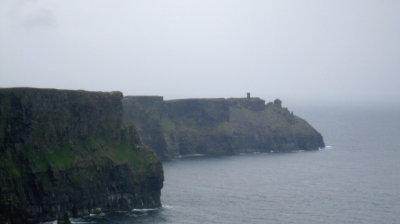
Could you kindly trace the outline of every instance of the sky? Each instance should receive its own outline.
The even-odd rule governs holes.
[[[27,87],[73,89],[80,89],[92,91],[121,91],[126,95],[160,95],[167,99],[185,98],[244,97],[247,92],[270,101],[276,98],[292,104],[367,105],[400,106],[400,1],[394,0],[165,0],[0,0],[0,87]]]

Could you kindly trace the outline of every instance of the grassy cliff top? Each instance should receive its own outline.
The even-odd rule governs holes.
[[[103,163],[108,160],[116,164],[128,163],[136,170],[140,170],[143,164],[150,162],[156,162],[157,158],[151,150],[142,146],[135,128],[129,119],[123,117],[121,92],[94,92],[79,90],[38,89],[34,88],[6,88],[0,90],[0,142],[2,158],[2,164],[11,170],[18,171],[20,166],[18,156],[24,158],[32,171],[42,171],[49,168],[60,169],[65,169]]]

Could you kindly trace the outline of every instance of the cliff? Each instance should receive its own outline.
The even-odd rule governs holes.
[[[265,101],[259,98],[199,99],[188,99],[164,101],[162,97],[154,96],[128,96],[123,98],[124,113],[134,121],[138,128],[139,134],[143,142],[152,147],[161,158],[168,159],[181,155],[200,154],[208,154],[212,155],[259,151],[260,152],[285,152],[297,150],[314,150],[324,146],[323,137],[304,120],[294,115],[287,108],[283,108],[280,100],[265,104]]]
[[[112,93],[27,88],[0,89],[0,223],[36,223],[40,221],[60,219],[66,215],[73,216],[81,216],[100,211],[125,210],[136,208],[160,207],[160,193],[163,183],[163,172],[161,163],[153,151],[141,143],[135,128],[130,120],[123,116],[121,92],[110,92]]]

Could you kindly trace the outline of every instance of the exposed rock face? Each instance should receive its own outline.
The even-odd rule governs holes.
[[[258,98],[202,99],[191,99],[163,101],[162,97],[127,96],[123,98],[124,113],[132,119],[138,127],[139,133],[144,143],[153,147],[159,156],[165,160],[179,155],[198,154],[233,154],[243,152],[259,151],[264,152],[275,151],[284,152],[298,150],[314,150],[324,146],[323,137],[305,121],[289,112],[287,108],[282,108],[282,101],[276,100],[272,103],[265,104],[265,101]]]
[[[68,217],[87,215],[92,212],[154,207],[160,207],[160,193],[163,183],[163,172],[161,163],[153,151],[141,143],[135,128],[128,118],[123,117],[122,106],[122,95],[119,91],[110,93],[27,88],[0,89],[0,222],[21,223],[32,223],[48,220],[61,219],[67,215]]]
[[[154,96],[144,96],[140,97],[124,97],[123,101],[124,109],[124,113],[128,115],[129,118],[134,118],[135,125],[139,132],[142,141],[149,146],[162,158],[168,157],[168,154],[166,150],[166,144],[163,131],[162,130],[162,119],[164,116],[164,102],[162,97]],[[131,99],[133,100],[126,100]]]

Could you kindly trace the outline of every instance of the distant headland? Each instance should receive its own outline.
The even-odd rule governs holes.
[[[251,97],[249,92],[245,98],[234,98],[192,99],[170,100],[165,101],[162,96],[127,96],[123,98],[124,114],[134,121],[143,142],[153,148],[162,159],[169,159],[179,156],[194,154],[219,155],[247,152],[286,152],[300,150],[315,150],[324,146],[324,142],[320,133],[304,120],[296,116],[286,108],[282,107],[282,102],[278,99],[266,104],[264,100],[257,97]]]

